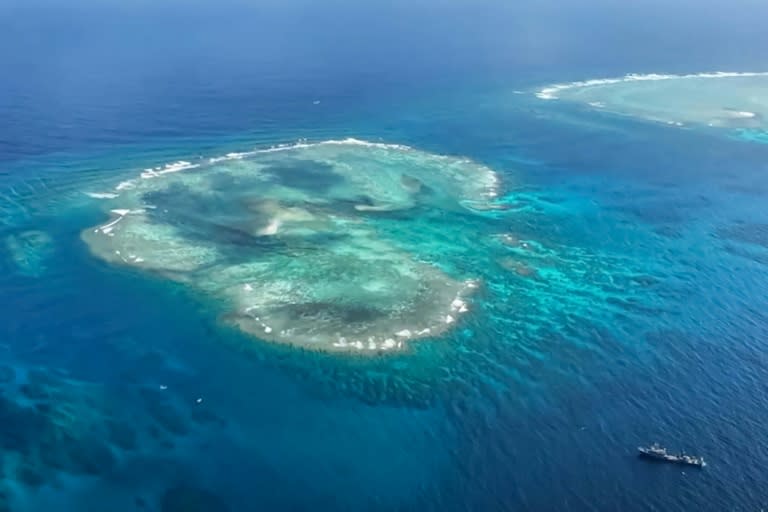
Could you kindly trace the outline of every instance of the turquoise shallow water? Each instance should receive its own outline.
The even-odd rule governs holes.
[[[757,510],[768,503],[763,467],[768,457],[762,429],[765,422],[768,256],[768,148],[758,130],[666,126],[562,101],[542,101],[534,93],[547,84],[599,76],[615,76],[659,62],[680,73],[701,71],[674,67],[662,42],[631,52],[618,34],[602,33],[624,50],[597,63],[579,46],[529,62],[531,52],[493,55],[509,18],[535,21],[536,13],[488,9],[497,22],[475,26],[461,9],[445,12],[445,25],[420,23],[434,14],[425,7],[370,24],[366,9],[313,11],[300,20],[276,7],[257,14],[228,7],[214,13],[198,7],[183,14],[198,30],[158,30],[179,12],[93,14],[102,24],[79,18],[74,28],[18,11],[20,27],[45,25],[61,50],[56,57],[17,30],[9,32],[16,44],[0,103],[10,122],[0,125],[0,457],[0,510],[188,511],[195,510]],[[495,171],[501,183],[495,209],[461,207],[449,192],[411,201],[398,211],[354,214],[383,241],[454,280],[475,279],[480,284],[451,329],[413,341],[404,350],[364,355],[308,351],[248,335],[229,322],[230,304],[198,282],[143,269],[104,261],[83,240],[82,231],[108,222],[111,202],[85,193],[106,192],[150,167],[303,141],[314,143],[351,137],[467,160]],[[654,441],[703,455],[710,465],[702,471],[646,463],[635,458],[636,446]],[[711,29],[685,65],[708,64],[715,54],[723,56],[710,70],[738,59],[710,41]],[[762,30],[746,18],[731,40],[734,48]],[[590,49],[599,42],[585,24],[568,34]],[[311,245],[289,264],[312,265]],[[273,52],[242,51],[245,41],[273,48]],[[710,28],[733,23],[715,17],[697,21]],[[225,31],[209,22],[215,15],[229,21]],[[434,58],[447,48],[454,48],[451,62]],[[637,14],[623,28],[642,31]],[[101,45],[75,44],[70,32]],[[567,17],[546,20],[562,27],[573,25]],[[36,69],[20,50],[46,64]],[[404,37],[383,45],[395,28]],[[400,57],[407,48],[415,59],[404,64]],[[750,53],[739,52],[738,61],[747,66]],[[421,40],[425,26],[435,47]]]

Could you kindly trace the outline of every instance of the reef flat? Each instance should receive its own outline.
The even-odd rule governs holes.
[[[212,158],[194,163],[185,161],[143,171],[138,178],[119,183],[112,192],[93,192],[90,196],[108,201],[110,220],[81,234],[94,255],[108,262],[157,273],[226,303],[223,319],[262,339],[320,350],[374,352],[403,349],[409,340],[436,335],[451,327],[468,309],[467,300],[478,284],[474,279],[452,277],[440,268],[441,261],[432,261],[408,252],[378,229],[377,220],[395,215],[406,226],[425,211],[461,211],[471,215],[492,209],[500,185],[496,174],[489,168],[465,159],[430,154],[409,147],[350,140],[304,143]]]
[[[596,79],[549,85],[536,91],[536,97],[545,100],[561,100],[581,103],[598,110],[678,126],[691,125],[723,129],[740,130],[746,140],[759,140],[768,127],[768,72],[710,72],[683,75],[667,74],[629,74],[623,77]]]

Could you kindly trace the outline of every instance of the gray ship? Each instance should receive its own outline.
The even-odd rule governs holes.
[[[655,443],[649,447],[638,447],[639,457],[666,462],[699,467],[703,467],[707,464],[702,457],[698,457],[686,454],[682,452],[678,454],[674,454],[668,453],[666,449]]]

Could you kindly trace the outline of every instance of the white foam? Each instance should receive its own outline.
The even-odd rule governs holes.
[[[115,188],[117,191],[122,190],[134,188],[136,186],[133,180],[127,180],[118,184]]]
[[[125,216],[119,216],[118,218],[96,229],[95,231],[100,231],[105,234],[107,234],[111,232],[113,227],[121,221],[124,217]]]
[[[238,160],[242,159],[252,153],[250,152],[232,152],[220,157],[215,157],[209,158],[208,163],[217,163],[223,161],[234,160]]]
[[[167,164],[163,167],[156,167],[155,169],[147,168],[139,175],[143,179],[149,179],[158,177],[162,175],[199,167],[199,164],[194,164],[187,161],[179,161]]]
[[[129,214],[141,213],[145,210],[114,209],[109,212],[118,216],[118,217],[110,222],[95,229],[94,232],[100,231],[104,234],[112,235],[111,233],[114,226],[120,222],[125,216]]]
[[[400,331],[394,334],[399,337],[409,337],[412,335],[411,331],[407,329],[404,329]]]
[[[718,71],[716,72],[708,72],[693,74],[658,74],[654,73],[646,74],[639,74],[631,73],[622,77],[610,78],[593,79],[582,81],[550,85],[541,89],[536,92],[536,96],[541,99],[547,100],[558,99],[558,93],[565,90],[615,84],[626,82],[653,81],[704,78],[725,78],[748,77],[757,77],[768,76],[768,72],[728,72]]]
[[[268,236],[275,235],[279,230],[281,224],[279,219],[273,218],[266,227],[260,230],[257,234],[264,236]]]
[[[317,142],[309,142],[302,140],[295,143],[275,145],[269,148],[255,150],[249,154],[269,153],[309,148],[320,146],[335,145],[352,145],[383,149],[396,149],[406,151],[410,151],[414,149],[405,145],[387,143],[373,142],[349,137],[344,139],[335,139]]]
[[[85,192],[85,195],[97,199],[113,199],[119,197],[119,194],[114,193],[102,192]]]
[[[452,311],[460,313],[464,313],[468,311],[468,307],[466,302],[460,298],[458,297],[452,302],[451,307]]]

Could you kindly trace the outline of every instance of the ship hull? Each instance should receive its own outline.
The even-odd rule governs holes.
[[[652,453],[640,450],[638,456],[645,459],[658,462],[664,462],[668,463],[702,468],[706,464],[702,461],[689,461],[673,455],[664,455]]]

